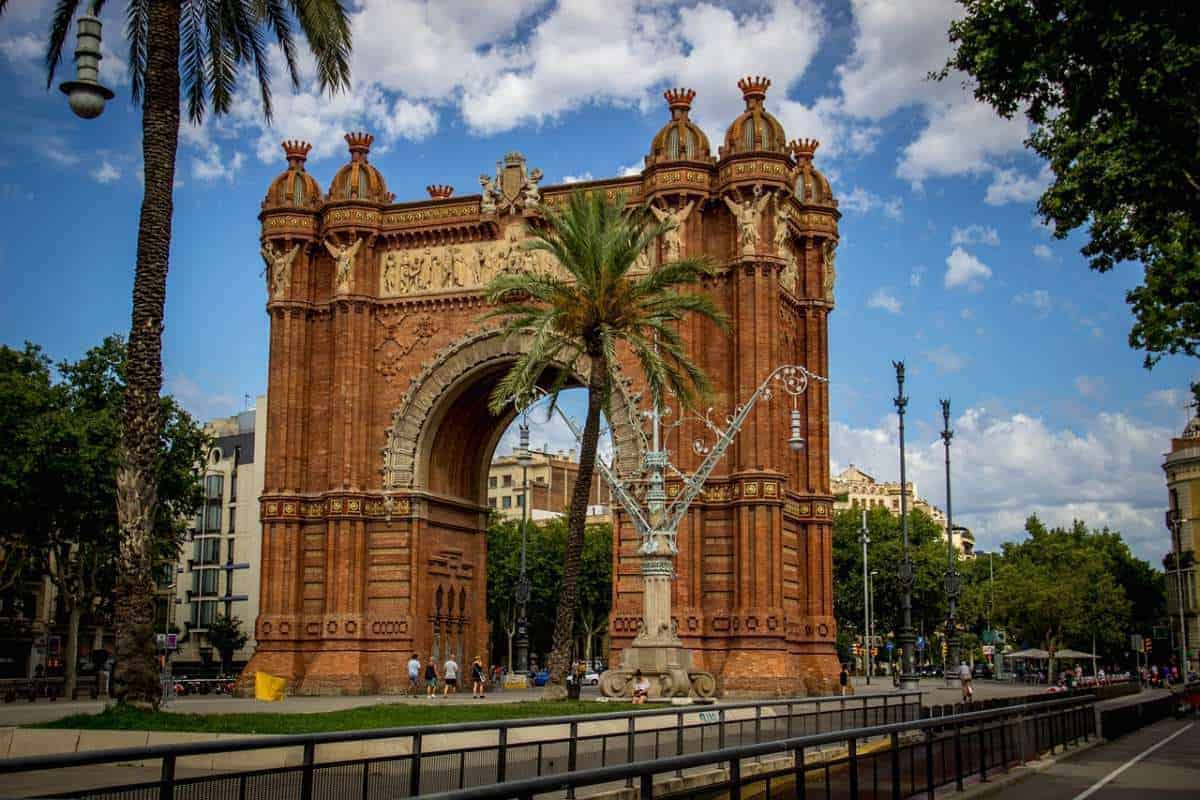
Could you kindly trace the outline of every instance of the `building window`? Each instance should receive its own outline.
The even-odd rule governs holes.
[[[209,503],[205,508],[205,523],[203,531],[207,533],[215,533],[221,531],[221,522],[222,508],[219,503]]]
[[[195,540],[194,560],[200,564],[209,563],[216,563],[219,561],[220,539],[215,537],[204,537]]]
[[[516,497],[516,507],[520,508],[524,507],[524,501],[525,499],[523,494],[517,494]]]
[[[504,509],[508,509],[512,507],[512,497],[505,495],[502,499],[502,506]]]
[[[488,500],[488,506],[493,509],[497,508],[496,498],[491,496]]]
[[[194,628],[206,629],[214,620],[216,616],[218,602],[214,600],[208,601],[199,601],[192,604],[191,622]]]
[[[228,539],[227,550],[227,560],[230,564],[234,562],[235,540],[231,538],[232,539]]]
[[[497,488],[497,476],[490,476],[488,484],[489,488],[493,489]]]
[[[233,470],[230,476],[230,503],[236,503],[237,499],[237,471]]]
[[[201,596],[216,595],[218,591],[220,569],[208,568],[199,570],[193,572],[192,588],[193,594]]]
[[[503,485],[506,489],[512,486],[512,475],[507,474],[503,476]]]
[[[218,500],[222,499],[223,493],[223,476],[218,474],[207,475],[205,479],[205,484],[206,498],[210,500]]]

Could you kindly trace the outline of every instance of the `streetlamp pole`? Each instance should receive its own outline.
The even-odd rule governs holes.
[[[862,510],[861,535],[863,559],[864,603],[864,660],[867,684],[870,685],[871,673],[871,657],[870,652],[871,644],[870,627],[868,546],[870,542],[867,524],[867,514],[865,506]]]
[[[875,576],[879,574],[878,570],[871,570],[868,575],[868,607],[869,611],[868,622],[868,634],[873,643],[874,635],[873,633],[875,621],[874,606],[874,582]],[[873,657],[869,663],[873,672]]]
[[[1181,544],[1182,514],[1179,508],[1171,508],[1167,513],[1169,525],[1172,531],[1177,592],[1177,602],[1179,614],[1180,634],[1180,656],[1179,667],[1182,679],[1186,682],[1189,665],[1187,654],[1187,636],[1184,601],[1183,574],[1181,559]]]
[[[946,621],[946,633],[949,658],[949,666],[946,672],[946,679],[950,678],[950,670],[956,669],[960,661],[959,644],[956,617],[956,605],[961,589],[960,575],[957,570],[953,542],[952,494],[951,489],[950,448],[953,432],[949,427],[950,415],[950,400],[947,398],[940,401],[944,425],[941,435],[944,444],[945,462],[947,532],[947,566],[945,576],[945,589],[948,601],[948,613]]]
[[[516,663],[513,667],[514,674],[525,676],[528,672],[528,623],[526,613],[526,607],[530,596],[531,588],[526,569],[527,523],[529,512],[529,497],[528,468],[532,460],[529,447],[529,425],[526,417],[519,426],[519,444],[517,450],[517,462],[522,466],[522,503],[520,556],[519,575],[515,595],[518,606],[517,614]]]
[[[912,623],[912,592],[915,574],[909,543],[904,430],[904,414],[908,399],[903,392],[905,370],[904,361],[894,361],[893,365],[896,372],[898,392],[893,402],[897,410],[899,422],[900,478],[900,509],[903,555],[899,570],[899,577],[902,591],[901,596],[902,622],[898,637],[902,655],[901,689],[917,689],[919,681],[914,671],[914,655],[915,635]]]

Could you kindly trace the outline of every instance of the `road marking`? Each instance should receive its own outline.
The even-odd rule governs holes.
[[[1183,727],[1147,749],[1111,772],[1089,788],[1076,796],[1071,800],[1084,800],[1144,758],[1165,745],[1194,726],[1194,723],[1190,723]]]

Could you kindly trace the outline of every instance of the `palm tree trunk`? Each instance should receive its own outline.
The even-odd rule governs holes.
[[[155,594],[153,543],[161,423],[160,396],[162,381],[162,334],[173,209],[173,190],[180,118],[180,8],[178,2],[155,0],[149,4],[143,110],[144,194],[139,225],[131,323],[126,362],[121,461],[116,478],[122,566],[116,589],[117,684],[120,700],[129,704],[156,706],[160,697],[153,626]]]
[[[579,469],[573,489],[569,510],[563,571],[551,650],[548,661],[549,677],[544,694],[547,699],[560,699],[566,696],[564,680],[569,661],[573,637],[574,624],[578,606],[578,579],[581,565],[587,509],[594,472],[600,425],[601,412],[609,386],[608,364],[602,354],[591,355],[591,371],[588,388],[588,409],[581,444]]]

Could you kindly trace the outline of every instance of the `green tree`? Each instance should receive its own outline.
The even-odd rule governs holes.
[[[915,569],[912,612],[914,628],[928,637],[944,624],[946,605],[944,593],[944,575],[946,567],[945,533],[929,515],[916,509],[909,511],[909,541]],[[903,551],[899,517],[884,508],[875,508],[868,511],[867,522],[871,541],[868,558],[870,569],[880,571],[874,580],[874,632],[881,636],[898,629],[901,621],[900,584],[897,566],[901,563]],[[833,557],[834,561],[835,615],[839,629],[862,634],[864,618],[864,593],[861,531],[862,509],[850,509],[836,513],[834,523]]]
[[[1088,237],[1082,251],[1095,271],[1108,271],[1121,261],[1142,261],[1144,281],[1126,296],[1135,317],[1129,345],[1147,351],[1147,369],[1167,354],[1197,355],[1200,350],[1200,127],[1200,7],[1190,3],[1149,3],[1120,0],[1098,3],[1087,0],[959,0],[966,13],[949,27],[949,37],[956,50],[937,78],[946,79],[954,69],[970,75],[975,96],[1008,119],[1022,112],[1034,127],[1025,144],[1048,162],[1054,180],[1039,200],[1038,209],[1060,239],[1087,224]]]
[[[529,523],[527,543],[527,575],[531,583],[531,596],[527,605],[528,631],[531,654],[548,652],[552,645],[552,634],[562,573],[567,532],[566,521],[560,518],[537,524]],[[520,522],[493,518],[488,530],[488,611],[493,629],[493,653],[506,653],[509,667],[513,665],[512,640],[516,633],[517,607],[515,596],[519,573],[520,545]],[[611,585],[612,531],[610,524],[586,526],[580,580],[580,626],[600,634],[606,624],[611,608]]]
[[[587,375],[587,412],[581,440],[580,463],[569,506],[562,582],[557,600],[547,697],[565,697],[565,678],[578,615],[580,570],[587,503],[594,472],[601,414],[608,409],[619,345],[626,346],[641,370],[652,402],[658,404],[669,390],[686,406],[710,390],[706,376],[690,359],[676,325],[693,312],[725,328],[726,322],[706,293],[686,291],[711,271],[705,260],[684,259],[664,264],[643,277],[629,274],[643,252],[675,224],[669,220],[656,223],[647,207],[627,208],[623,194],[609,201],[602,192],[575,192],[561,211],[545,206],[540,209],[546,225],[531,229],[530,249],[550,252],[566,276],[513,273],[496,277],[487,288],[488,301],[498,305],[488,316],[504,318],[504,334],[527,337],[529,346],[497,384],[489,404],[496,415],[513,405],[514,398],[530,398],[536,388],[546,384],[554,398],[576,375]]]
[[[228,617],[224,615],[218,615],[215,620],[208,625],[207,632],[208,642],[220,653],[222,673],[227,674],[232,671],[232,659],[235,652],[245,646],[249,636],[242,630],[241,621],[238,617]]]
[[[1090,533],[1082,522],[1076,522],[1070,529],[1060,528],[1047,529],[1035,515],[1026,522],[1027,537],[1022,543],[1005,543],[1003,560],[995,579],[1005,589],[996,596],[996,614],[1020,640],[1036,645],[1052,653],[1074,644],[1089,648],[1092,636],[1121,642],[1127,632],[1132,607],[1124,589],[1117,583],[1106,548],[1110,546],[1102,534]],[[1049,667],[1053,676],[1056,662],[1052,657]]]
[[[155,522],[159,517],[155,489],[162,459],[162,336],[173,209],[173,192],[183,92],[191,121],[200,124],[209,108],[217,116],[229,112],[241,68],[252,67],[266,118],[272,119],[268,35],[275,36],[294,87],[301,85],[293,25],[298,24],[313,53],[321,89],[337,90],[349,86],[350,29],[342,0],[128,0],[126,16],[133,101],[141,101],[144,194],[139,223],[119,467],[114,471],[120,526],[120,571],[117,589],[117,681],[123,702],[157,706],[159,695],[153,643]],[[52,16],[46,55],[48,88],[52,83],[81,0],[59,0]],[[99,14],[106,0],[92,0],[89,7]],[[7,0],[0,0],[0,15],[7,9]]]
[[[60,381],[50,382],[46,357],[29,344],[23,354],[0,346],[0,407],[19,407],[23,417],[17,425],[5,415],[4,424],[16,433],[0,459],[5,509],[13,511],[6,536],[29,558],[28,571],[51,578],[67,616],[66,693],[69,698],[74,690],[80,621],[86,613],[99,620],[111,614],[110,602],[120,565],[116,496],[112,475],[118,466],[126,348],[120,337],[110,336],[77,361],[57,364]],[[202,499],[199,469],[208,441],[199,425],[169,397],[159,398],[164,424],[154,487],[160,498],[153,530],[151,569],[156,575],[176,557],[188,517],[194,514]]]

